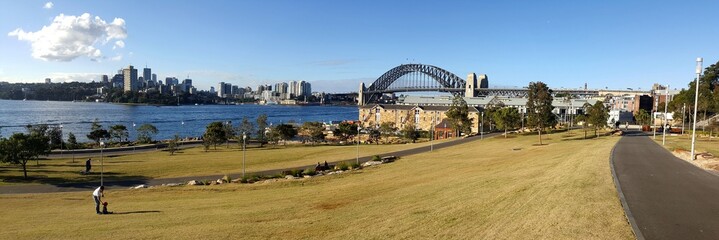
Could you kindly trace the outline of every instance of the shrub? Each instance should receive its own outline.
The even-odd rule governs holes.
[[[354,161],[351,165],[351,168],[354,169],[360,169],[360,165],[361,166],[359,163],[355,162]]]
[[[230,183],[232,179],[229,175],[225,175],[222,179],[224,179],[222,180],[228,183]]]
[[[309,168],[305,169],[302,173],[303,175],[307,175],[312,176],[316,175],[316,170],[313,168]]]
[[[378,155],[374,155],[371,160],[374,161],[381,161],[381,157]]]
[[[290,175],[297,177],[302,177],[302,173],[304,171],[300,169],[293,169],[295,170],[291,170],[291,174]]]
[[[336,166],[336,170],[337,169],[344,171],[349,170],[349,165],[347,163],[343,162],[341,163],[340,163]]]

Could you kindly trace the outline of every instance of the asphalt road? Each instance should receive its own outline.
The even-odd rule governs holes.
[[[628,208],[627,216],[633,219],[636,224],[634,228],[638,238],[653,239],[719,239],[719,176],[699,168],[683,160],[676,158],[672,154],[643,133],[635,132],[630,132],[617,143],[612,156],[613,160],[613,166]]]
[[[0,194],[42,193],[59,192],[88,191],[99,186],[99,182],[85,182],[83,183],[49,184],[37,185],[20,185],[0,186]],[[207,175],[203,176],[182,177],[174,178],[146,179],[136,179],[120,181],[106,181],[104,184],[108,190],[122,188],[126,188],[143,184],[154,186],[157,185],[173,183],[185,183],[191,180],[215,180],[223,177],[225,175]],[[382,154],[378,156],[393,156],[402,157],[430,151],[430,145],[416,148]],[[434,144],[432,149],[436,150],[461,144],[473,141],[480,140],[480,135],[468,138],[458,139],[440,143]],[[316,164],[288,168],[254,172],[246,172],[246,176],[259,175],[272,175],[280,173],[287,170],[297,169],[314,168]],[[357,158],[352,158],[328,163],[333,165],[340,162],[355,161]],[[371,160],[370,156],[358,158],[361,163]],[[501,133],[484,134],[484,138],[494,137]],[[229,174],[234,179],[241,177],[241,173]],[[131,150],[122,152],[128,154],[132,154]]]

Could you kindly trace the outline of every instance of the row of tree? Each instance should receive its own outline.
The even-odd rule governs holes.
[[[27,178],[27,163],[32,160],[37,160],[39,156],[49,154],[51,140],[57,136],[53,129],[48,128],[46,125],[39,125],[33,126],[29,125],[26,127],[27,133],[15,133],[8,138],[0,137],[0,162],[19,165],[22,167],[24,178]]]
[[[719,62],[711,65],[704,70],[703,74],[699,80],[699,96],[697,106],[699,119],[705,119],[709,116],[719,113]],[[674,95],[672,99],[668,104],[668,111],[673,112],[673,119],[677,120],[681,120],[685,118],[692,119],[693,111],[695,103],[695,78],[688,85],[688,89],[682,89],[678,94]],[[660,103],[659,106],[663,109],[664,103]]]

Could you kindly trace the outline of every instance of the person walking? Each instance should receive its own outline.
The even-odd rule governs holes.
[[[86,160],[85,167],[86,167],[85,174],[89,174],[90,171],[92,166],[91,165],[91,158],[88,158],[88,160]]]
[[[102,214],[102,212],[100,210],[100,206],[102,202],[101,200],[104,195],[104,186],[101,186],[94,190],[93,194],[93,198],[95,202],[96,208],[96,213],[98,214]]]

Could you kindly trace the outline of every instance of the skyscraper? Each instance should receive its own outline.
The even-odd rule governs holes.
[[[144,81],[149,81],[153,78],[152,77],[151,69],[146,67],[144,68],[143,69],[143,77]]]
[[[128,68],[123,69],[124,85],[124,91],[130,91],[134,92],[138,90],[137,81],[137,77],[138,79],[137,73],[137,69],[136,69],[131,65],[129,65]]]

